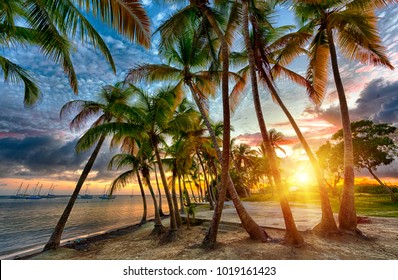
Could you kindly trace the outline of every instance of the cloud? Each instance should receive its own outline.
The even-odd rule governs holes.
[[[356,102],[357,107],[353,110],[353,114],[355,118],[369,118],[378,123],[385,122],[393,124],[398,122],[398,81],[389,82],[382,78],[380,78],[372,81],[366,85],[365,89],[361,92],[359,97]]]
[[[377,123],[388,123],[394,125],[398,125],[398,81],[388,81],[382,78],[377,78],[368,83],[360,93],[355,103],[356,107],[350,110],[350,117],[351,121],[357,121],[363,119],[370,119]],[[306,108],[303,113],[303,115],[310,115],[314,117],[328,122],[341,129],[341,124],[340,109],[338,105],[324,109],[316,108]]]
[[[0,177],[9,177],[42,176],[57,174],[70,170],[74,171],[78,170],[87,158],[88,153],[75,154],[74,148],[76,141],[64,143],[60,140],[55,139],[49,136],[40,136],[38,137],[27,137],[22,139],[12,138],[6,138],[0,139]]]

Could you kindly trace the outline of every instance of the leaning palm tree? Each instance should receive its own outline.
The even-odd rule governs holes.
[[[78,90],[78,82],[71,57],[73,46],[72,41],[78,37],[83,42],[88,42],[101,51],[115,73],[116,69],[110,51],[101,37],[79,8],[84,8],[91,13],[132,41],[149,48],[150,42],[149,19],[140,3],[135,0],[115,0],[107,1],[93,0],[89,1],[75,0],[71,1],[51,0],[40,1],[36,0],[30,0],[24,1],[20,0],[10,1],[0,0],[0,46],[7,48],[14,46],[24,46],[31,45],[38,46],[39,51],[46,57],[61,65],[68,77],[71,88],[76,94]],[[29,72],[22,67],[8,59],[0,54],[0,64],[5,80],[14,83],[23,83],[25,89],[24,102],[25,106],[32,106],[42,96],[36,81]]]
[[[285,187],[282,180],[275,153],[273,149],[269,134],[266,127],[260,101],[257,78],[256,71],[256,65],[254,51],[250,41],[249,24],[249,1],[245,0],[242,0],[243,30],[243,35],[248,58],[249,68],[253,99],[256,114],[260,129],[261,134],[266,150],[269,159],[273,177],[276,185],[284,218],[286,230],[285,238],[285,242],[297,246],[301,246],[304,242],[302,237],[298,231],[286,196]]]
[[[60,113],[61,117],[68,113],[74,109],[79,109],[80,111],[73,119],[70,124],[70,128],[80,130],[93,116],[97,116],[98,113],[102,113],[92,125],[92,127],[111,122],[115,117],[112,111],[113,105],[126,103],[132,92],[129,88],[123,88],[123,83],[116,83],[115,86],[107,86],[103,87],[99,95],[99,101],[93,101],[77,100],[66,103],[62,108]],[[52,234],[49,240],[45,246],[44,250],[54,249],[59,247],[63,231],[78,195],[84,183],[106,138],[106,134],[102,134],[87,145],[90,147],[97,143],[92,153],[81,174],[71,197]]]
[[[330,55],[333,74],[339,100],[344,139],[344,184],[341,203],[339,211],[339,229],[353,232],[357,231],[357,221],[354,198],[354,170],[353,149],[349,111],[344,88],[339,70],[335,40],[342,54],[349,59],[371,64],[386,66],[390,69],[394,69],[386,55],[386,50],[383,46],[377,28],[377,17],[374,9],[385,7],[389,4],[398,2],[394,0],[380,1],[357,0],[351,1],[319,1],[293,0],[294,8],[298,16],[306,26],[312,30],[314,35],[309,47],[309,53],[310,59],[306,77],[312,82],[316,91],[325,92],[328,79],[328,60]]]
[[[303,47],[310,39],[311,35],[306,28],[301,29],[295,32],[285,34],[286,31],[290,31],[291,26],[283,26],[276,28],[273,27],[270,21],[274,12],[274,7],[267,3],[251,1],[250,17],[250,21],[252,28],[252,34],[251,41],[253,48],[255,62],[257,71],[259,75],[259,79],[270,92],[273,99],[280,107],[285,114],[292,126],[310,161],[314,171],[318,183],[321,201],[322,217],[321,222],[315,227],[319,231],[327,234],[339,232],[334,218],[328,195],[326,184],[317,160],[315,156],[292,115],[280,97],[278,92],[274,83],[274,79],[283,75],[299,85],[306,87],[310,100],[316,104],[320,104],[323,98],[323,94],[315,91],[310,82],[300,75],[284,67],[299,55],[307,53]],[[234,92],[231,96],[231,110],[234,110],[240,99],[241,92]],[[234,53],[233,58],[242,64],[242,60],[247,63],[247,53]],[[250,67],[246,66],[240,72],[243,77],[248,76]],[[270,130],[270,136],[272,141],[272,130]]]
[[[219,162],[223,164],[224,156],[220,148],[216,135],[207,115],[206,104],[207,97],[211,94],[215,93],[217,84],[215,78],[218,72],[202,71],[209,56],[209,47],[204,40],[198,40],[200,39],[194,29],[188,30],[176,37],[177,41],[172,45],[168,44],[164,44],[164,49],[160,51],[165,57],[169,64],[144,64],[130,70],[126,79],[131,80],[162,81],[168,81],[172,80],[177,82],[177,89],[183,93],[185,86],[189,89],[196,104],[199,110],[210,135]],[[252,219],[243,206],[236,191],[230,176],[228,176],[228,181],[227,188],[244,228],[253,239],[266,241],[269,238],[266,232]],[[216,240],[218,223],[217,226],[211,226],[206,238],[205,243],[212,247]],[[221,215],[222,208],[218,203],[215,211],[215,215]],[[240,79],[236,74],[228,73],[239,81]],[[219,191],[219,200],[224,200],[222,195]],[[225,127],[223,126],[223,134],[225,134]]]

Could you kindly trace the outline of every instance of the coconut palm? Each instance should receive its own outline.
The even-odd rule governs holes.
[[[276,77],[283,75],[302,86],[306,87],[310,100],[317,104],[319,104],[323,98],[323,94],[316,92],[309,82],[302,76],[284,67],[288,64],[296,57],[301,54],[306,53],[303,47],[311,36],[305,28],[289,34],[283,34],[290,30],[291,26],[285,26],[274,28],[268,18],[274,13],[272,6],[261,2],[250,2],[255,8],[250,9],[250,21],[252,28],[252,37],[251,39],[257,71],[259,75],[259,79],[269,91],[273,99],[281,108],[287,117],[292,126],[310,161],[317,179],[321,198],[322,218],[320,224],[315,228],[323,233],[334,233],[338,231],[329,200],[325,181],[318,163],[311,149],[296,122],[279,95],[273,82]],[[231,110],[234,110],[241,97],[241,92],[231,93]],[[247,59],[247,54],[235,54],[233,55],[235,60]],[[244,78],[249,74],[249,67],[245,66],[240,72]],[[270,136],[272,141],[273,130],[270,130]]]
[[[211,26],[212,30],[217,36],[220,46],[220,59],[222,67],[221,80],[221,88],[223,115],[223,119],[224,131],[223,138],[222,161],[220,157],[220,162],[222,167],[221,182],[218,202],[215,209],[211,225],[203,243],[204,246],[210,247],[215,246],[218,229],[227,188],[231,181],[229,176],[230,136],[231,133],[230,128],[229,91],[229,46],[231,46],[232,32],[225,32],[221,27],[218,20],[219,11],[214,10],[209,4],[208,0],[190,0],[189,5],[176,13],[177,16],[172,17],[169,21],[169,27],[166,34],[181,34],[182,29],[189,25],[192,18],[197,19],[206,19],[206,23]],[[224,5],[222,10],[229,13],[230,9],[224,9],[229,2],[225,0],[217,0],[215,3]],[[233,20],[228,22],[226,26],[232,28],[238,24],[235,17],[229,17]],[[175,0],[165,0],[165,2],[175,2]],[[169,41],[174,36],[167,36]],[[231,9],[231,11],[236,11],[236,9]],[[230,37],[225,35],[230,33]],[[216,65],[220,64],[217,61]],[[236,3],[232,3],[234,6]]]
[[[100,18],[103,22],[112,27],[132,41],[149,48],[150,35],[149,26],[149,20],[141,4],[137,1],[116,0],[108,1],[93,0],[89,1],[76,0],[72,1],[50,0],[41,1],[35,0],[24,1],[20,0],[10,1],[0,0],[0,45],[6,48],[31,45],[38,46],[39,51],[46,57],[61,65],[68,77],[71,88],[76,94],[78,90],[78,82],[71,58],[73,47],[72,41],[78,37],[83,42],[88,42],[101,51],[115,73],[116,69],[110,51],[99,34],[86,18],[79,8],[84,8],[88,11],[92,11],[94,15]],[[0,64],[6,81],[14,83],[23,83],[25,89],[24,102],[25,106],[31,106],[40,98],[41,92],[35,80],[30,73],[4,56],[0,56]]]
[[[254,51],[250,41],[249,24],[249,1],[242,0],[243,32],[244,40],[248,58],[253,100],[262,138],[264,143],[269,160],[272,173],[278,193],[286,227],[285,242],[298,246],[303,244],[303,239],[297,230],[291,210],[286,195],[285,190],[277,163],[276,156],[273,149],[269,134],[266,127],[261,107],[256,72],[256,65]]]
[[[177,82],[177,89],[182,92],[184,87],[188,87],[199,110],[210,135],[220,163],[223,162],[224,157],[219,146],[218,141],[211,124],[207,116],[207,111],[205,107],[207,96],[215,93],[216,81],[214,77],[217,76],[217,72],[202,71],[209,56],[209,48],[205,41],[198,38],[194,28],[176,37],[177,41],[174,45],[164,45],[165,49],[161,50],[161,54],[163,54],[170,64],[144,64],[130,70],[126,80],[168,81],[172,80]],[[241,203],[232,182],[228,176],[228,182],[227,187],[243,226],[253,239],[262,240],[267,240],[268,236],[263,229],[254,222]],[[216,239],[216,234],[218,225],[211,225],[211,231],[207,236],[205,242],[212,246]],[[221,215],[221,209],[216,207],[215,215]],[[241,79],[232,73],[228,73],[239,81]],[[223,200],[223,195],[219,191],[219,200]],[[225,134],[225,126],[223,132]],[[219,222],[219,220],[213,220]]]
[[[117,104],[125,104],[128,100],[132,93],[132,91],[128,88],[123,88],[123,83],[117,83],[113,86],[104,86],[99,94],[99,101],[74,100],[67,103],[63,106],[60,113],[61,117],[75,109],[81,110],[70,122],[70,128],[74,130],[78,130],[84,127],[85,124],[95,116],[100,114],[96,121],[92,125],[92,127],[111,122],[116,117],[113,113],[112,108]],[[86,146],[91,148],[96,142],[96,145],[92,153],[81,174],[71,197],[52,234],[49,240],[45,246],[44,250],[54,249],[59,247],[62,233],[79,193],[84,183],[106,138],[106,134],[101,134]]]
[[[356,0],[352,1],[312,1],[298,0],[293,2],[296,13],[307,27],[310,27],[314,34],[309,47],[309,53],[310,59],[306,77],[312,82],[316,91],[325,92],[328,79],[328,60],[330,55],[333,74],[339,101],[344,137],[344,184],[341,203],[339,211],[339,228],[348,231],[357,231],[357,220],[354,199],[354,170],[353,149],[349,111],[344,88],[339,70],[336,47],[336,42],[342,54],[352,60],[357,60],[363,63],[369,63],[393,68],[385,53],[386,51],[382,44],[377,28],[377,17],[374,9],[385,7],[389,4],[398,2],[394,0],[382,1]]]

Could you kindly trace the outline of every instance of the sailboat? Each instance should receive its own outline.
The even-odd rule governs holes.
[[[17,191],[15,195],[14,195],[9,198],[16,199],[23,199],[25,198],[25,194],[24,193],[20,193],[23,183],[24,182],[22,182]]]
[[[36,186],[32,195],[26,196],[26,199],[30,199],[37,200],[43,198],[40,195],[41,187],[42,189],[43,183],[39,188],[39,181]],[[38,192],[36,195],[36,191],[38,190]]]
[[[88,194],[88,187],[87,185],[85,192],[85,194],[84,195],[80,195],[80,198],[83,199],[91,199],[94,197],[92,195]]]
[[[113,195],[109,195],[110,191],[109,192],[109,188],[105,187],[102,195],[98,197],[101,199],[115,199],[115,196]]]
[[[50,187],[47,195],[41,197],[46,198],[54,198],[57,196],[52,193],[54,191],[55,185],[52,183]]]

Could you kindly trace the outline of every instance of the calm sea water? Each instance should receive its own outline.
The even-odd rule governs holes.
[[[8,255],[14,252],[21,252],[42,247],[48,240],[52,232],[69,199],[68,197],[63,197],[48,199],[33,200],[21,199],[12,199],[4,197],[0,199],[0,259],[4,258]],[[118,196],[112,200],[102,200],[97,197],[88,200],[78,199],[74,207],[63,234],[62,240],[87,237],[88,235],[138,223],[142,215],[142,200],[140,196]],[[153,204],[151,198],[147,196],[148,212],[148,218],[153,217]],[[165,206],[162,208],[166,211],[166,199],[162,199]]]

